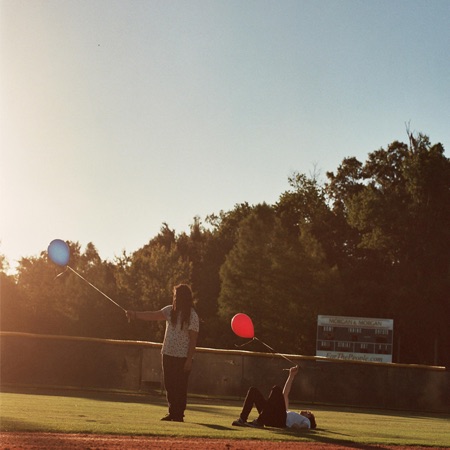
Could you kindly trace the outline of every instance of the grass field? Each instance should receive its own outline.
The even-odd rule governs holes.
[[[166,414],[165,396],[159,395],[137,395],[68,392],[48,394],[0,392],[0,431],[12,431],[138,435],[176,437],[195,437],[229,439],[295,440],[346,445],[357,444],[450,447],[450,415],[428,414],[315,406],[298,405],[298,409],[307,407],[315,411],[318,429],[307,432],[291,432],[286,430],[231,427],[232,421],[239,416],[241,401],[190,397],[184,423],[161,422],[160,418]]]

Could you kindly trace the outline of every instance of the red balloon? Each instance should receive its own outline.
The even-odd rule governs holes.
[[[254,327],[251,318],[245,314],[239,313],[232,318],[231,323],[231,327],[234,333],[240,337],[245,338],[254,338]]]

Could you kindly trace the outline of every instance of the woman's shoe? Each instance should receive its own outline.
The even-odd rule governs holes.
[[[251,422],[247,424],[251,427],[258,428],[264,428],[264,424],[260,423],[257,419],[256,419]]]
[[[243,427],[248,426],[248,423],[241,418],[239,417],[238,419],[232,422],[232,425],[235,426],[241,426]]]

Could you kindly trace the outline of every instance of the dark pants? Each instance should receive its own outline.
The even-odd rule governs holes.
[[[267,401],[257,388],[251,387],[248,391],[240,417],[243,421],[247,421],[249,415],[254,405],[255,406],[259,414],[257,419],[259,423],[269,426],[281,428],[286,427],[286,408],[282,389],[278,386],[274,386],[271,391]]]
[[[169,410],[169,414],[174,418],[179,419],[183,418],[187,402],[187,392],[188,380],[190,372],[183,371],[186,360],[186,358],[181,358],[163,355],[162,359],[164,382]]]

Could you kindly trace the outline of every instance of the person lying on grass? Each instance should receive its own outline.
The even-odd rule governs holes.
[[[299,366],[295,366],[289,369],[289,374],[283,389],[279,386],[273,386],[267,401],[261,392],[255,387],[250,387],[246,396],[240,417],[231,424],[235,426],[250,426],[260,428],[267,426],[280,428],[301,429],[316,429],[316,423],[314,414],[309,411],[294,412],[289,410],[289,395],[293,381],[299,370]],[[248,417],[253,407],[255,406],[259,414],[257,418],[251,422],[247,422]]]

